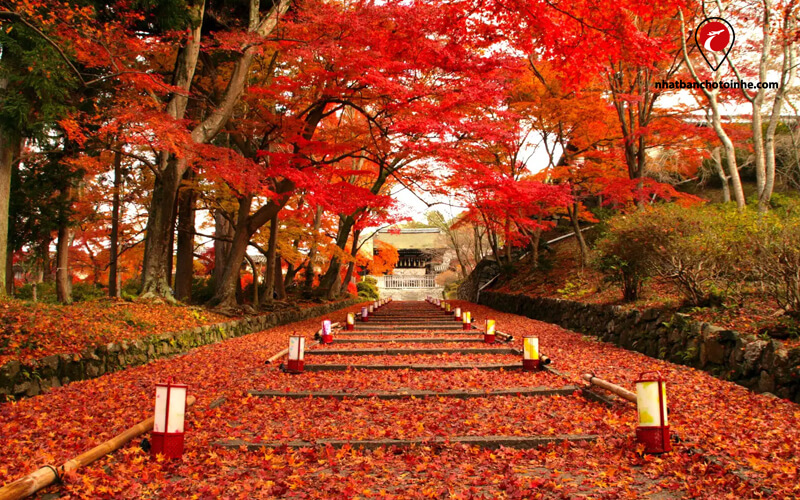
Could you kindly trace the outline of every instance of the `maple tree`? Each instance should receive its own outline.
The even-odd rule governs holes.
[[[191,300],[197,237],[197,210],[210,210],[214,217],[213,305],[230,310],[241,300],[238,282],[249,247],[265,253],[266,269],[249,268],[268,284],[260,300],[269,300],[299,278],[328,298],[340,294],[354,272],[358,242],[369,225],[380,226],[394,217],[387,194],[393,186],[431,190],[461,189],[472,181],[503,195],[487,212],[467,219],[490,226],[494,252],[507,240],[505,260],[512,245],[523,245],[548,225],[532,222],[565,207],[565,199],[547,199],[554,190],[515,174],[513,165],[508,178],[475,169],[440,185],[430,164],[456,164],[455,156],[484,155],[466,139],[481,133],[520,150],[525,143],[508,137],[531,125],[516,117],[517,132],[507,130],[503,117],[521,115],[520,105],[505,110],[519,64],[518,53],[497,46],[500,40],[528,53],[539,43],[565,96],[574,87],[604,80],[605,63],[588,63],[598,47],[611,47],[612,62],[630,61],[634,70],[649,60],[663,60],[672,43],[663,36],[667,7],[636,10],[637,20],[625,18],[622,5],[593,18],[591,27],[578,21],[595,4],[576,4],[573,11],[550,6],[551,18],[530,20],[527,33],[509,24],[507,14],[515,9],[527,16],[529,5],[491,2],[481,7],[496,18],[471,18],[475,4],[463,0],[435,8],[423,1],[406,5],[312,1],[298,2],[207,3],[202,0],[142,6],[116,3],[114,12],[93,3],[75,11],[69,3],[54,4],[47,14],[32,0],[6,12],[3,18],[41,31],[28,36],[47,49],[66,80],[79,87],[84,104],[42,122],[59,127],[72,146],[66,163],[83,172],[91,190],[75,198],[80,207],[93,206],[104,214],[62,231],[65,241],[77,236],[80,249],[71,260],[119,295],[119,257],[138,245],[144,228],[141,297],[161,297]],[[568,37],[587,28],[598,34],[586,48],[568,45]],[[568,56],[587,64],[588,71],[576,80],[564,64]],[[137,204],[147,223],[123,221],[129,203]],[[632,51],[623,50],[636,33],[655,40]],[[576,115],[589,104],[588,95],[584,103],[550,102],[551,110],[572,105]],[[113,195],[132,180],[136,199]],[[115,178],[114,187],[92,183],[95,174]],[[497,213],[505,202],[518,204],[499,220]],[[101,236],[110,218],[112,250]],[[320,237],[320,231],[335,231],[333,241]],[[111,277],[101,280],[98,273],[107,269]],[[408,58],[407,47],[414,46],[415,58]],[[574,218],[585,211],[573,204]],[[622,151],[632,143],[624,136]]]
[[[552,226],[552,221],[542,219],[553,209],[564,206],[572,200],[565,186],[551,185],[535,179],[528,165],[528,142],[535,129],[534,124],[518,112],[511,110],[500,112],[484,109],[481,114],[474,115],[463,133],[464,138],[448,155],[448,162],[452,170],[448,183],[464,197],[469,208],[459,223],[469,222],[484,227],[489,245],[497,261],[508,265],[512,264],[512,247],[528,247],[542,228]]]

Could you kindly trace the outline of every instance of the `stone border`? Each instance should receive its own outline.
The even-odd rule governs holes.
[[[78,353],[58,354],[24,362],[13,360],[0,367],[0,396],[27,397],[35,396],[52,387],[59,387],[74,381],[92,379],[108,373],[144,364],[157,359],[184,353],[191,349],[325,314],[361,303],[363,299],[355,298],[342,301],[324,304],[301,309],[278,312],[192,328],[180,331],[147,336],[128,342],[113,343],[96,347],[89,347]]]
[[[707,323],[694,321],[687,315],[658,309],[625,311],[618,306],[599,304],[588,304],[567,300],[483,291],[479,303],[497,310],[555,324],[652,357],[704,370],[721,379],[732,381],[759,393],[769,393],[800,403],[800,348],[786,349],[781,342],[743,334]]]

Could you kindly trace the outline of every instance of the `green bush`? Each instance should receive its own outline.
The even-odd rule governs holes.
[[[759,213],[754,207],[738,213],[734,208],[716,205],[688,207],[665,205],[614,218],[609,223],[609,231],[597,244],[599,256],[594,264],[612,280],[621,284],[626,301],[638,298],[643,279],[658,276],[675,284],[690,305],[718,305],[731,295],[741,295],[747,289],[760,290],[774,299],[782,310],[793,315],[800,315],[800,213],[794,200],[781,198],[770,213]]]
[[[120,296],[125,300],[132,300],[137,297],[140,293],[141,289],[141,277],[137,277],[126,280],[122,285],[120,292]]]
[[[746,247],[748,227],[754,227],[751,213],[739,213],[723,207],[709,206],[684,207],[669,203],[611,219],[606,235],[597,242],[598,255],[596,266],[612,281],[621,284],[625,300],[635,300],[639,298],[643,280],[654,276],[658,276],[675,284],[687,301],[693,305],[718,304],[742,279],[741,268],[746,267],[742,253]]]
[[[82,302],[107,297],[107,291],[102,286],[86,283],[74,283],[72,287],[72,298],[74,302]]]
[[[375,300],[379,299],[379,294],[377,286],[377,280],[371,277],[366,277],[362,282],[357,283],[358,297],[369,300]]]
[[[594,266],[606,276],[607,281],[621,286],[625,301],[633,301],[638,299],[640,295],[643,281],[650,276],[648,267],[643,248],[646,244],[646,233],[639,231],[638,220],[629,216],[621,216],[609,222],[609,229],[605,236],[597,242]]]
[[[247,302],[252,303],[254,289],[253,288],[253,283],[249,283],[243,288],[242,295],[246,303]],[[259,301],[263,300],[266,293],[267,283],[263,282],[258,285],[259,295]]]
[[[47,303],[57,303],[56,296],[55,283],[51,282],[41,282],[43,283],[34,284],[28,283],[16,289],[15,293],[15,297],[24,300],[33,300],[33,288],[35,285],[36,289],[37,301]]]
[[[194,276],[192,280],[191,299],[192,303],[197,304],[203,304],[209,301],[213,297],[215,289],[215,281],[213,277],[208,277]],[[249,296],[252,297],[252,292]]]
[[[443,294],[444,298],[449,300],[458,298],[458,289],[461,284],[464,280],[456,280],[458,281],[453,281],[444,285],[443,290]]]
[[[18,289],[16,293],[16,297],[23,300],[33,300],[33,286],[36,286],[37,301],[39,302],[56,304],[57,300],[56,286],[54,282],[43,282],[36,284],[26,284]],[[72,298],[73,302],[82,302],[107,297],[107,291],[102,287],[87,283],[74,283],[72,286]]]
[[[800,316],[800,220],[797,216],[780,218],[774,217],[764,217],[756,227],[757,234],[753,239],[755,246],[755,251],[751,253],[752,259],[749,269],[753,279],[760,283],[763,288],[778,304],[780,308],[794,316]]]

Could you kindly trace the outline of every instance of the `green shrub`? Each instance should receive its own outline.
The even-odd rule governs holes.
[[[796,216],[779,219],[765,216],[756,227],[755,248],[749,268],[753,279],[759,282],[766,291],[778,304],[780,308],[794,316],[800,316],[800,219]]]
[[[362,282],[357,283],[358,297],[369,300],[375,300],[379,299],[379,292],[377,286],[377,280],[371,277],[366,277]]]
[[[620,216],[610,221],[608,231],[604,237],[597,242],[594,263],[595,267],[606,275],[606,280],[622,287],[624,300],[629,301],[637,300],[640,295],[643,281],[650,276],[650,269],[646,260],[647,233],[639,227],[639,217],[629,216]]]
[[[461,284],[464,280],[456,280],[458,281],[453,281],[443,286],[443,295],[445,299],[458,299],[458,289]]]
[[[743,280],[742,269],[746,268],[748,237],[756,226],[751,212],[739,213],[723,207],[711,206],[684,207],[669,203],[611,219],[607,234],[597,244],[599,255],[595,265],[612,280],[621,284],[625,300],[637,300],[643,281],[649,277],[658,276],[675,284],[687,301],[693,305],[718,304]]]
[[[213,277],[194,276],[192,280],[191,299],[192,303],[197,304],[203,304],[209,301],[213,297],[215,289],[215,281]],[[252,297],[252,292],[249,296]]]
[[[51,282],[40,282],[42,283],[34,284],[28,283],[16,289],[15,297],[24,300],[33,300],[33,288],[35,285],[36,289],[37,301],[45,303],[56,303],[57,301],[55,283]]]
[[[107,297],[108,292],[102,286],[88,283],[74,283],[72,287],[72,298],[74,302],[82,302]]]
[[[249,283],[243,288],[242,295],[246,303],[247,302],[252,303],[254,289],[252,288],[254,287],[253,283]],[[265,295],[267,286],[266,282],[263,282],[258,285],[259,297],[259,301],[263,300]]]
[[[133,298],[137,297],[140,293],[141,289],[141,277],[137,277],[126,280],[123,284],[120,292],[123,297],[127,295]]]
[[[594,217],[599,221],[591,225],[591,229],[583,232],[584,239],[589,247],[593,248],[598,240],[602,238],[607,234],[609,227],[609,222],[617,212],[611,208],[605,207],[598,207],[590,209],[590,211]]]
[[[563,287],[556,290],[563,298],[571,300],[579,299],[593,291],[586,279],[581,274],[574,279],[575,280],[569,279],[565,282]]]
[[[25,300],[33,300],[33,287],[36,286],[37,301],[45,303],[57,303],[56,286],[54,282],[44,282],[36,284],[27,284],[19,288],[16,293],[16,297]],[[73,302],[82,302],[107,297],[107,291],[103,287],[88,283],[74,283],[72,286],[72,298]]]
[[[800,211],[792,198],[776,199],[776,208],[767,214],[759,213],[754,206],[740,213],[731,207],[717,206],[682,207],[675,205],[665,205],[614,218],[609,223],[609,230],[597,244],[598,254],[595,264],[611,280],[621,284],[626,301],[638,298],[642,282],[649,277],[658,276],[675,284],[689,304],[696,306],[718,305],[731,295],[741,295],[748,287],[761,290],[774,299],[782,310],[796,316],[800,315]]]

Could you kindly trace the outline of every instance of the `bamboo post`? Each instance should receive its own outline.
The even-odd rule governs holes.
[[[283,357],[288,355],[290,349],[287,347],[274,355],[267,360],[265,364],[270,364],[275,361]],[[306,345],[306,349],[313,347],[319,344],[318,340]]]
[[[275,361],[287,355],[288,355],[289,350],[288,346],[287,348],[280,351],[266,360],[265,364],[270,364]],[[315,333],[313,338],[321,338],[322,329],[320,329]],[[342,325],[338,322],[331,324],[331,329],[338,328]],[[309,348],[319,344],[319,342],[314,342],[307,345],[306,348]]]
[[[502,332],[497,331],[496,334],[497,337],[500,337],[501,340],[508,341],[513,341],[514,337],[512,335]]]
[[[11,483],[0,488],[0,500],[18,500],[31,495],[55,482],[58,478],[66,473],[88,465],[108,454],[112,453],[134,439],[152,430],[155,418],[151,416],[111,439],[64,463],[59,467],[45,466]],[[187,408],[195,403],[195,397],[190,395],[186,400]]]
[[[620,397],[634,403],[637,403],[637,397],[635,393],[627,390],[622,387],[596,377],[591,374],[584,374],[583,379],[591,384],[607,390]]]

